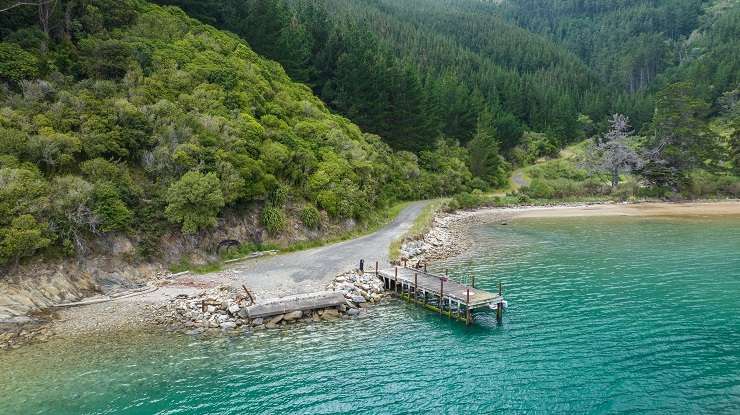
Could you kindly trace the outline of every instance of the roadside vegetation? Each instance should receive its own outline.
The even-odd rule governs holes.
[[[241,39],[195,21],[176,8],[163,8],[136,0],[119,1],[95,0],[52,3],[49,20],[39,24],[38,8],[20,6],[0,14],[0,240],[0,267],[12,267],[29,256],[61,257],[90,255],[97,241],[118,233],[134,240],[141,260],[158,256],[159,239],[166,235],[198,237],[218,225],[226,211],[259,213],[261,225],[271,237],[286,231],[289,212],[296,212],[304,227],[317,230],[323,224],[354,220],[360,229],[372,229],[383,211],[397,202],[456,193],[473,186],[466,150],[441,141],[419,154],[394,151],[376,135],[366,134],[348,120],[333,114],[304,85],[293,83],[278,64],[259,57]]]
[[[447,209],[578,200],[617,200],[737,197],[740,193],[740,68],[736,59],[740,26],[740,4],[723,1],[664,0],[649,8],[626,3],[580,10],[581,1],[547,1],[534,8],[526,1],[500,3],[465,0],[361,1],[244,0],[214,1],[162,0],[166,8],[141,0],[60,0],[52,1],[9,1],[0,11],[0,275],[29,258],[73,258],[108,252],[114,238],[125,236],[136,248],[131,261],[158,259],[163,240],[199,240],[226,224],[228,217],[254,217],[258,235],[244,242],[245,250],[281,241],[281,249],[299,249],[377,229],[403,201],[442,198]],[[505,187],[513,170],[526,183],[503,194],[494,190]],[[323,231],[350,223],[346,236]],[[285,242],[294,231],[310,238]]]
[[[400,257],[400,249],[405,241],[418,239],[424,236],[431,228],[433,224],[435,216],[440,212],[447,208],[451,199],[447,198],[440,198],[429,201],[426,205],[415,219],[409,229],[405,234],[393,241],[389,247],[389,259],[393,262],[398,261]]]

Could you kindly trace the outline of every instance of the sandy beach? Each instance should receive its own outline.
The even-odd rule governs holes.
[[[597,217],[619,216],[632,217],[698,217],[721,216],[740,217],[740,199],[729,201],[693,202],[670,203],[665,202],[621,203],[583,204],[547,206],[530,206],[506,208],[485,208],[438,215],[432,227],[422,240],[408,242],[401,248],[402,255],[410,260],[432,262],[458,255],[468,249],[470,242],[468,236],[470,227],[493,223],[505,223],[519,219],[536,218]]]

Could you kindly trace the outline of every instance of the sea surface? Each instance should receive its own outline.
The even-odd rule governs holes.
[[[272,414],[295,413],[326,414],[349,413],[571,413],[740,414],[740,218],[612,218],[518,219],[506,225],[488,225],[473,229],[474,249],[464,255],[434,266],[448,269],[460,280],[474,273],[478,287],[494,290],[501,280],[509,306],[500,325],[492,314],[477,316],[476,325],[469,327],[393,298],[372,309],[367,317],[231,338],[203,338],[153,333],[135,333],[71,340],[60,339],[0,354],[0,414]]]

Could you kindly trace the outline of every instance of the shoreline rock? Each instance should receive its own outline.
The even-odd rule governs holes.
[[[306,324],[359,317],[367,313],[367,304],[377,304],[384,296],[383,283],[372,273],[362,273],[356,270],[338,275],[326,286],[327,290],[340,292],[346,299],[346,303],[334,308],[322,308],[310,310],[298,310],[263,318],[250,319],[246,310],[252,304],[247,295],[234,287],[224,285],[191,295],[183,294],[161,305],[154,310],[156,324],[166,327],[170,331],[181,332],[190,335],[199,335],[211,332],[219,333],[249,332],[264,329],[273,329],[301,323]]]

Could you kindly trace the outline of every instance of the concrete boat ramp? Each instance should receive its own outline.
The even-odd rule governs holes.
[[[265,303],[257,304],[247,307],[247,313],[250,318],[263,318],[298,311],[305,311],[319,309],[338,307],[346,303],[346,299],[342,293],[337,291],[322,291],[312,293],[289,296],[266,301]]]

